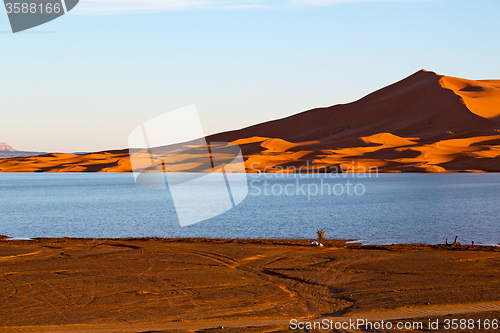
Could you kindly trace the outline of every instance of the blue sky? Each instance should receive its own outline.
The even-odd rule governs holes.
[[[0,11],[0,142],[6,142],[19,150],[71,152],[126,148],[129,133],[140,124],[163,113],[192,104],[197,106],[206,134],[243,127],[264,121],[283,117],[313,108],[354,101],[377,89],[401,79],[423,68],[447,75],[476,79],[500,79],[500,27],[498,22],[500,0],[347,1],[323,0],[280,1],[144,0],[83,0],[70,14],[24,33],[12,34],[5,11]]]

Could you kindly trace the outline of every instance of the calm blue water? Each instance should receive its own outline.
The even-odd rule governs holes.
[[[169,190],[147,190],[136,186],[132,174],[0,174],[0,233],[17,238],[56,237],[198,237],[233,238],[299,238],[314,239],[316,229],[326,229],[328,238],[352,239],[361,240],[367,244],[384,244],[408,242],[425,243],[443,243],[445,238],[452,240],[457,234],[463,245],[473,240],[478,244],[500,244],[500,174],[384,174],[361,178],[357,175],[335,178],[326,175],[304,178],[304,175],[279,176],[265,175],[249,175],[249,196],[235,208],[209,220],[181,229]]]

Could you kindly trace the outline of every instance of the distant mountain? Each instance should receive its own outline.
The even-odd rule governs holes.
[[[10,146],[5,143],[0,143],[0,152],[6,151],[13,152],[16,150],[14,149]]]
[[[42,152],[36,152],[22,151],[18,151],[13,148],[7,144],[5,143],[0,143],[0,159],[16,157],[22,157],[40,155],[45,153]]]
[[[310,110],[285,118],[263,123],[238,130],[221,133],[207,137],[208,142],[231,142],[240,146],[244,156],[246,169],[250,172],[265,171],[270,172],[319,170],[333,172],[343,170],[362,172],[376,167],[380,172],[500,172],[500,80],[470,80],[444,76],[422,70],[400,81],[372,93],[355,102]],[[63,171],[74,172],[94,171],[117,172],[131,172],[128,149],[80,155],[72,154],[49,154],[31,158],[15,158],[0,160],[0,171],[7,172]],[[192,171],[194,166],[200,168],[196,155],[190,153],[175,161],[178,171]],[[146,163],[150,158],[150,154],[143,154]]]

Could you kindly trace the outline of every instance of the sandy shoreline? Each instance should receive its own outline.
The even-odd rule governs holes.
[[[452,315],[482,318],[499,318],[500,304],[500,248],[481,246],[452,249],[439,245],[408,244],[364,246],[342,240],[325,240],[323,248],[309,246],[309,240],[203,239],[166,239],[154,238],[104,239],[41,238],[32,240],[0,240],[0,333],[21,330],[45,332],[54,331],[103,332],[196,331],[224,326],[233,330],[278,332],[286,331],[291,318],[349,318],[372,313],[373,318],[398,319]]]

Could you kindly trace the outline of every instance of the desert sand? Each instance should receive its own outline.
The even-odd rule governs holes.
[[[309,246],[309,240],[221,240],[199,239],[36,239],[32,240],[0,240],[0,332],[205,332],[209,331],[246,332],[286,332],[292,318],[310,321],[327,318],[338,321],[363,318],[374,320],[408,321],[451,318],[500,319],[500,248],[484,247],[452,249],[443,245],[415,245],[363,246],[338,240],[326,240],[323,247]],[[341,329],[333,332],[354,332]],[[442,328],[436,332],[451,332]],[[377,333],[385,330],[370,330]]]
[[[366,172],[371,168],[379,172],[500,172],[500,80],[470,80],[440,75],[426,70],[422,70],[400,81],[372,93],[355,102],[310,110],[288,117],[232,131],[217,134],[207,137],[207,143],[224,142],[240,145],[245,162],[247,172],[307,172],[320,170],[324,172]],[[69,154],[48,154],[40,156],[0,159],[0,172],[132,172],[128,149],[79,155]],[[194,151],[175,158],[175,164],[167,167],[177,172],[210,171],[210,164],[206,163]],[[149,151],[132,151],[136,161],[144,160],[147,165],[152,158],[158,161],[170,158],[166,154],[153,154]],[[225,155],[212,148],[212,154],[216,159],[223,160]]]

